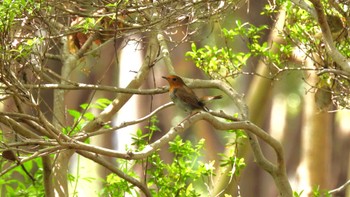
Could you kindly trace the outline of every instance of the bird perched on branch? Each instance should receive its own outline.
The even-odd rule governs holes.
[[[194,92],[187,86],[181,78],[175,75],[170,75],[168,76],[163,76],[162,78],[166,79],[168,82],[170,87],[169,88],[169,94],[171,98],[171,99],[175,104],[175,105],[181,109],[182,109],[187,112],[191,112],[199,110],[209,111],[207,107],[205,107],[205,104],[210,101],[213,100],[217,99],[221,99],[222,97],[221,95],[213,96],[207,96],[200,98],[198,98]]]

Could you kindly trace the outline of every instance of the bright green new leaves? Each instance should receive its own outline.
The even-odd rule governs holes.
[[[225,79],[229,77],[233,78],[242,73],[242,70],[248,63],[249,58],[253,56],[258,57],[267,64],[272,64],[278,67],[282,67],[283,63],[291,56],[292,48],[290,45],[286,45],[274,43],[280,51],[271,51],[271,46],[266,42],[261,43],[261,39],[268,27],[267,25],[257,26],[247,23],[243,23],[237,19],[236,23],[236,27],[232,29],[222,29],[223,36],[227,43],[235,42],[239,39],[243,40],[248,51],[236,52],[233,50],[239,50],[227,44],[225,47],[210,46],[206,45],[199,49],[196,44],[192,43],[192,51],[187,52],[186,55],[192,59],[198,67],[207,73],[212,78]]]
[[[67,110],[68,114],[72,116],[74,121],[74,122],[73,126],[69,126],[62,129],[64,134],[73,135],[80,131],[81,131],[82,127],[86,125],[89,121],[92,121],[95,117],[94,113],[87,111],[90,109],[97,109],[102,110],[106,108],[112,101],[108,99],[104,98],[99,98],[101,99],[97,99],[95,103],[91,104],[81,104],[80,107],[84,110],[83,113],[79,111],[73,109],[69,109]],[[104,126],[108,128],[108,125]]]
[[[246,65],[246,63],[251,54],[247,53],[234,53],[232,49],[227,47],[219,48],[215,46],[212,47],[207,45],[202,48],[197,49],[197,47],[193,42],[191,46],[193,50],[185,54],[193,59],[196,65],[196,66],[200,68],[213,78],[223,78],[236,75],[241,71],[242,66]]]
[[[135,190],[134,191],[135,186],[128,182],[124,179],[120,177],[115,174],[112,173],[107,176],[104,187],[103,188],[100,192],[100,196],[109,196],[122,197],[126,195],[124,194],[130,194],[128,195],[134,194],[134,196],[137,196]],[[135,173],[136,172],[131,169],[126,170],[129,176],[136,176]]]
[[[121,159],[117,159],[118,164],[118,168],[128,175],[137,179],[144,179],[153,196],[157,197],[186,196],[193,197],[209,195],[211,185],[215,170],[216,170],[215,161],[203,162],[203,153],[205,145],[205,141],[204,139],[194,142],[187,140],[183,140],[180,136],[176,136],[175,139],[169,142],[169,147],[167,151],[174,156],[170,162],[164,161],[158,150],[145,159],[134,161],[129,161]],[[107,177],[104,188],[100,193],[101,196],[122,196],[125,194],[130,194],[137,197],[139,193],[137,188],[123,179],[112,174]],[[132,139],[134,140],[133,145],[137,152],[144,149],[144,147],[150,144],[150,141],[155,132],[160,132],[160,128],[157,126],[158,120],[155,116],[151,118],[149,125],[144,128],[146,129],[138,129]],[[138,174],[133,170],[135,167],[140,168],[140,164],[144,172]],[[244,160],[237,160],[238,166],[243,166]],[[148,176],[145,178],[140,178],[142,174]]]
[[[31,160],[24,163],[23,164],[26,170],[31,173],[34,178],[36,184],[33,184],[33,182],[24,171],[20,166],[18,166],[2,176],[0,179],[0,186],[3,188],[0,192],[0,196],[44,196],[44,185],[42,184],[43,180],[43,167],[40,158],[35,159]],[[4,169],[9,164],[6,162],[1,162],[1,168]],[[17,179],[13,179],[13,175],[16,174]]]
[[[165,164],[160,160],[158,155],[154,155],[151,159],[155,161],[152,163],[152,168],[150,168],[149,173],[151,177],[148,184],[155,185],[158,189],[154,192],[159,196],[200,196],[201,194],[198,189],[198,187],[203,187],[203,179],[212,173],[212,168],[211,164],[204,164],[198,161],[201,155],[201,151],[204,146],[204,139],[200,140],[197,144],[195,144],[189,141],[183,141],[179,135],[173,141],[169,142],[169,151],[174,154],[173,162],[169,164]],[[161,168],[157,167],[161,165]]]
[[[0,7],[0,32],[4,32],[8,30],[9,30],[10,26],[14,24],[15,19],[21,16],[23,16],[22,14],[23,12],[27,7],[30,1],[20,0],[3,0]]]

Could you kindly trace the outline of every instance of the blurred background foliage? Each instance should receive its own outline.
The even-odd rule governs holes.
[[[287,163],[287,173],[296,196],[318,196],[346,182],[349,178],[349,95],[349,71],[343,69],[327,51],[321,29],[313,10],[312,3],[307,1],[189,1],[128,1],[32,1],[3,0],[0,6],[1,95],[3,112],[36,115],[40,111],[52,122],[56,121],[64,134],[74,136],[90,121],[109,105],[119,93],[89,89],[66,90],[62,98],[57,96],[54,89],[44,88],[43,84],[58,84],[71,86],[82,83],[113,87],[123,87],[138,74],[139,66],[133,60],[145,58],[146,47],[154,32],[161,31],[170,52],[171,63],[177,75],[187,78],[217,79],[223,81],[242,94],[249,108],[249,119],[283,144]],[[217,183],[223,166],[234,165],[233,169],[225,175],[231,179],[223,192],[233,196],[278,196],[271,176],[256,165],[250,151],[243,131],[215,131],[207,122],[200,122],[148,158],[137,162],[107,158],[124,172],[145,182],[155,196],[201,196],[211,195]],[[71,195],[78,196],[92,192],[97,196],[138,196],[139,190],[133,185],[102,167],[95,166],[75,155],[71,159],[69,175]],[[186,116],[179,110],[172,108],[162,111],[149,121],[128,129],[127,137],[112,132],[91,138],[85,142],[113,149],[130,150],[135,147],[139,150],[163,136],[171,126],[180,122]],[[347,59],[350,55],[349,31],[350,23],[349,1],[324,0],[322,3],[335,48]],[[169,100],[168,94],[135,95],[128,106],[124,107],[104,130],[124,121],[140,118]],[[1,195],[37,194],[43,196],[43,185],[35,184],[18,167],[4,175],[1,181]],[[152,68],[141,89],[154,88],[167,85],[160,77],[169,74],[168,63],[160,54],[150,65]],[[1,149],[6,151],[11,143],[24,140],[5,122],[1,120]],[[238,113],[231,100],[225,98],[209,106],[215,111],[222,110],[229,114]],[[24,163],[38,182],[43,181],[42,164],[37,159]],[[63,119],[59,119],[53,108],[60,98],[66,111]],[[200,89],[195,91],[199,95],[223,94],[215,90]],[[263,143],[261,148],[270,160],[275,158],[271,149]],[[1,163],[3,170],[11,164],[3,158]],[[350,191],[343,190],[335,195],[350,196]],[[36,150],[27,150],[17,156],[33,154]],[[127,146],[120,145],[127,141]]]

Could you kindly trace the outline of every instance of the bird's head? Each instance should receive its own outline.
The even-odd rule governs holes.
[[[181,78],[175,75],[170,75],[168,76],[162,76],[162,78],[166,79],[168,82],[171,88],[177,87],[181,87],[181,86],[185,85],[185,84]]]

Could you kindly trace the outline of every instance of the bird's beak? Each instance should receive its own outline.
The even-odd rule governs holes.
[[[168,78],[164,76],[161,77],[165,79],[168,80]]]

